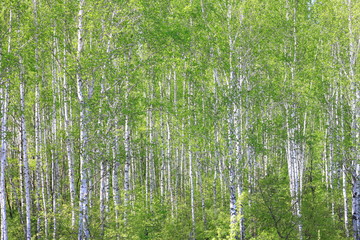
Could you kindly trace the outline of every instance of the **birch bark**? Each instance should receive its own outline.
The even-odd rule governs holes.
[[[146,110],[148,111],[148,118],[147,116],[148,124],[149,139],[148,158],[148,174],[149,182],[150,202],[150,208],[152,208],[154,197],[156,185],[155,165],[154,158],[154,149],[153,151],[154,143],[154,129],[153,110],[153,105],[151,104],[150,109]],[[151,83],[150,82],[149,88],[150,102],[152,102],[153,98],[153,87]]]
[[[190,193],[190,198],[191,210],[192,228],[190,235],[190,239],[196,239],[195,230],[196,230],[195,213],[195,205],[194,192],[193,173],[192,166],[193,168],[193,162],[192,151],[190,147],[188,152],[189,156],[189,175]]]
[[[288,168],[291,202],[293,211],[293,215],[297,217],[297,224],[299,236],[299,239],[302,239],[301,207],[301,191],[304,162],[303,155],[304,157],[302,146],[298,139],[301,134],[299,116],[295,96],[292,94],[290,101],[286,106],[287,118],[286,122],[287,134],[287,149],[286,147]],[[291,32],[291,39],[287,46],[285,46],[285,54],[287,54],[291,60],[288,64],[290,68],[290,76],[289,80],[285,74],[285,81],[290,80],[289,84],[292,88],[295,84],[296,78],[296,68],[298,63],[297,49],[298,45],[297,32],[297,1],[294,2],[294,6],[290,7],[290,1],[286,0],[286,20],[290,22],[292,27]],[[288,50],[292,48],[292,51]]]
[[[119,159],[119,139],[117,135],[115,135],[113,150],[113,165],[112,178],[113,198],[114,203],[115,219],[117,230],[119,227],[119,215],[120,197],[120,193],[118,176],[118,172],[120,167]],[[116,129],[119,129],[118,122],[117,118],[115,118],[115,123]],[[116,237],[116,239],[119,239],[119,236],[117,232]]]
[[[4,83],[6,84],[1,89],[0,95],[2,100],[1,101],[1,142],[0,175],[0,196],[1,218],[1,240],[7,240],[8,238],[7,219],[6,214],[7,210],[6,205],[7,194],[6,194],[5,171],[7,163],[7,141],[6,137],[7,131],[7,123],[8,101],[8,83]],[[0,52],[0,65],[1,63],[1,54]],[[0,81],[4,80],[0,78]],[[1,47],[0,50],[1,52]]]
[[[21,133],[22,155],[23,164],[24,178],[25,198],[26,212],[26,239],[31,240],[31,203],[30,188],[31,184],[27,150],[27,134],[25,120],[25,93],[24,72],[24,68],[23,64],[22,57],[20,57],[20,97],[21,119]]]
[[[171,156],[171,133],[169,121],[169,114],[167,114],[167,122],[166,126],[167,134],[167,154],[166,158],[167,162],[167,175],[168,185],[168,189],[170,196],[171,212],[171,216],[174,217],[174,207],[175,203],[174,200],[174,196],[172,182],[172,174]]]
[[[66,72],[64,72],[63,79],[63,89],[64,117],[64,125],[65,135],[66,153],[68,165],[69,190],[70,196],[71,218],[71,227],[74,228],[75,226],[75,194],[76,192],[75,187],[74,166],[74,162],[73,151],[71,142],[70,129],[71,124],[69,116],[69,102],[70,104],[69,90],[67,80],[67,76]],[[67,64],[67,62],[66,53],[64,49],[64,67],[66,70]]]
[[[125,208],[124,217],[125,223],[127,220],[127,208],[129,201],[130,180],[131,159],[130,152],[130,134],[129,121],[129,117],[127,113],[125,116],[124,137],[125,156],[124,173],[124,204]],[[127,110],[128,106],[128,96],[129,86],[128,79],[126,79],[125,82],[125,107]]]
[[[79,240],[86,239],[90,239],[88,216],[89,191],[88,186],[88,173],[89,169],[88,162],[88,155],[87,150],[88,146],[87,119],[87,113],[86,104],[84,96],[84,79],[82,78],[82,74],[81,65],[80,65],[84,42],[83,37],[84,28],[83,27],[83,19],[84,9],[85,0],[80,0],[79,3],[78,21],[77,38],[77,58],[76,56],[77,64],[76,76],[77,84],[77,92],[78,100],[80,107],[80,182],[79,205],[79,221],[78,238]]]
[[[36,169],[35,175],[36,187],[36,208],[38,213],[37,220],[36,234],[40,235],[41,227],[41,214],[40,216],[41,208],[41,197],[40,191],[41,191],[40,168],[40,161],[39,140],[39,131],[40,127],[39,110],[40,95],[39,90],[39,65],[38,43],[38,21],[37,10],[38,12],[37,5],[38,5],[37,0],[33,0],[33,8],[35,31],[35,45],[36,43],[35,52],[35,68],[36,72],[35,76],[36,80],[35,93],[35,147]]]
[[[51,115],[52,119],[51,130],[51,139],[53,146],[56,146],[57,142],[57,99],[58,95],[57,86],[57,79],[58,69],[57,65],[58,45],[58,40],[56,36],[53,40],[53,48],[52,71],[52,110]],[[52,191],[52,197],[53,219],[53,239],[57,239],[57,220],[58,202],[57,200],[59,196],[59,191],[58,193],[59,185],[59,169],[58,158],[57,154],[58,150],[54,147],[51,147],[51,157]],[[57,27],[54,23],[54,35],[55,37],[57,33]]]
[[[353,25],[353,4],[352,0],[347,0],[348,8],[348,19],[349,41],[349,72],[351,96],[351,106],[352,122],[351,126],[353,142],[353,159],[351,164],[352,184],[353,184],[352,191],[352,213],[353,233],[354,239],[359,240],[360,238],[360,161],[360,155],[359,151],[360,137],[359,128],[360,110],[359,105],[360,93],[358,81],[356,78],[356,72],[355,67],[359,50],[359,39],[355,37]]]

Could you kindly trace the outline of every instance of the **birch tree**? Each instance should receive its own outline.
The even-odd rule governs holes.
[[[354,154],[353,152],[352,168],[351,172],[352,176],[352,182],[353,186],[352,193],[352,209],[353,229],[354,239],[360,239],[360,165],[359,161],[360,157],[358,152],[359,144],[359,131],[358,127],[359,123],[359,113],[360,115],[359,104],[360,92],[358,84],[356,80],[356,71],[355,64],[357,60],[359,43],[359,39],[358,34],[353,27],[354,18],[353,14],[355,9],[351,0],[347,0],[348,10],[348,20],[349,42],[349,76],[351,92],[351,106],[352,122],[351,126],[353,141],[354,141],[353,148]]]
[[[20,95],[21,117],[21,132],[22,156],[21,154],[24,174],[24,177],[25,198],[26,212],[26,234],[25,236],[27,240],[31,240],[31,195],[30,190],[31,192],[30,186],[31,188],[30,172],[28,158],[27,139],[27,135],[25,117],[25,96],[24,69],[22,57],[20,57]]]
[[[7,212],[6,202],[7,198],[6,189],[5,177],[5,173],[7,162],[7,124],[8,102],[8,84],[9,83],[5,82],[5,86],[1,90],[1,100],[2,98],[1,105],[1,145],[0,180],[0,195],[1,203],[0,201],[1,213],[1,240],[8,240]],[[8,80],[0,79],[0,81],[6,81]],[[0,47],[0,51],[2,50]],[[0,63],[1,65],[1,58]]]
[[[76,58],[77,62],[76,76],[77,88],[77,94],[78,100],[80,107],[80,182],[79,205],[79,220],[78,239],[90,239],[89,224],[88,208],[89,200],[88,177],[89,171],[88,160],[88,143],[87,120],[87,108],[84,95],[84,88],[85,80],[83,79],[81,61],[84,43],[83,34],[84,34],[83,17],[84,12],[85,0],[80,0],[79,3],[78,21],[77,32],[77,54]]]

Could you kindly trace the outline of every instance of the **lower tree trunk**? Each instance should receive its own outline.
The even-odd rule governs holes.
[[[124,215],[124,220],[126,224],[127,218],[127,209],[129,201],[130,180],[130,167],[131,162],[130,155],[130,131],[128,123],[128,117],[126,114],[125,119],[125,126],[124,135],[125,155],[124,174],[124,204],[125,208]]]
[[[195,209],[194,190],[193,176],[192,165],[192,152],[190,148],[189,151],[189,175],[190,193],[191,211],[192,227],[190,235],[190,239],[196,239],[195,230],[196,230],[195,219]]]
[[[360,165],[359,163],[355,165],[355,169],[353,175],[352,203],[352,215],[353,225],[354,239],[356,240],[360,240]]]
[[[28,159],[27,150],[27,141],[25,119],[24,107],[25,105],[25,90],[24,81],[25,80],[21,79],[20,87],[21,109],[21,132],[22,154],[23,165],[24,177],[25,198],[26,214],[26,240],[31,240],[31,209],[30,182],[30,175]],[[21,78],[23,77],[24,71],[22,62],[22,60],[20,64],[21,66]]]
[[[343,165],[342,172],[342,184],[343,200],[344,206],[343,204],[344,210],[344,223],[345,233],[347,237],[349,237],[348,220],[348,203],[346,185],[346,180],[345,165]]]
[[[237,222],[238,215],[236,203],[237,199],[236,198],[237,190],[235,184],[236,186],[235,179],[236,181],[235,171],[233,166],[230,166],[229,169],[229,181],[230,201],[230,239],[239,239],[238,225]]]
[[[118,136],[115,136],[114,142],[113,153],[113,160],[112,179],[113,199],[114,205],[115,217],[116,229],[119,229],[119,215],[120,197],[120,193],[118,175],[120,165],[118,157],[119,157],[119,141]],[[117,230],[116,233],[116,239],[119,239],[119,235]],[[118,122],[116,119],[116,129],[118,129]]]
[[[0,130],[1,136],[1,142],[0,175],[0,197],[1,219],[1,240],[8,240],[7,222],[6,211],[6,200],[7,196],[6,195],[5,174],[5,170],[7,162],[7,142],[6,138],[7,126],[7,122],[8,90],[8,84],[2,89],[1,95],[0,95],[3,100],[1,102],[1,132]]]

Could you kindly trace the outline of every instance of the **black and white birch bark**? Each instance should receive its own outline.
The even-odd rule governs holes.
[[[0,130],[1,138],[0,167],[0,197],[1,219],[1,240],[8,240],[7,214],[7,210],[6,203],[7,198],[5,178],[5,172],[7,164],[7,126],[8,104],[8,83],[6,82],[0,90],[1,108],[1,132]],[[0,67],[2,60],[0,56]],[[0,81],[4,80],[0,78]],[[1,51],[0,54],[1,57]]]
[[[26,240],[31,240],[31,191],[30,186],[31,188],[30,172],[28,158],[27,139],[27,135],[25,119],[25,90],[24,67],[22,57],[19,57],[20,61],[20,98],[21,120],[21,131],[22,159],[23,169],[24,179],[23,177],[25,191],[25,195],[26,217],[26,237],[25,235]]]
[[[89,162],[87,149],[88,147],[87,118],[87,111],[85,99],[84,94],[84,80],[82,75],[81,60],[83,50],[84,42],[83,36],[84,32],[83,21],[84,8],[85,0],[80,0],[79,4],[77,38],[77,54],[76,58],[77,62],[76,76],[78,101],[80,106],[80,182],[79,205],[79,220],[78,239],[81,240],[86,239],[90,239],[89,224],[88,210],[89,198],[89,192],[88,185],[89,181],[88,177],[89,171],[88,160]]]

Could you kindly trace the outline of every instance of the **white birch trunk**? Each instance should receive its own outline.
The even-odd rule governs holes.
[[[124,207],[125,205],[124,217],[125,223],[127,220],[127,208],[129,201],[130,180],[131,161],[130,150],[130,134],[129,121],[129,117],[127,113],[125,116],[124,137],[125,158],[124,171]],[[128,83],[128,79],[126,79],[125,82],[125,106],[127,109],[128,105],[128,94],[129,88]]]
[[[235,69],[234,65],[238,64],[233,60],[235,53],[235,45],[237,36],[231,22],[234,17],[232,2],[231,4],[229,1],[227,11],[227,24],[228,36],[229,58],[229,71],[228,94],[232,101],[228,107],[228,157],[229,155],[228,164],[229,171],[230,211],[230,239],[240,239],[239,230],[240,223],[238,217],[237,198],[239,187],[238,165],[240,161],[239,157],[240,149],[240,132],[237,132],[239,125],[238,127],[237,115],[239,110],[237,105],[240,99],[238,93],[241,89],[241,79],[238,84],[235,74]],[[242,20],[242,16],[240,16],[240,24]]]
[[[216,211],[217,205],[217,173],[219,172],[220,177],[221,195],[222,197],[223,195],[223,190],[222,192],[223,187],[222,180],[222,171],[220,161],[221,163],[221,158],[219,150],[220,149],[219,138],[219,128],[218,123],[215,122],[214,127],[214,139],[215,151],[214,156],[216,160],[215,170],[213,186],[214,209],[214,211]],[[218,114],[218,106],[219,102],[218,97],[218,91],[217,89],[219,84],[218,79],[218,73],[216,67],[213,71],[214,85],[214,90],[215,100],[214,109],[215,115]]]
[[[125,123],[124,138],[125,152],[125,156],[124,175],[124,204],[125,208],[127,207],[129,202],[130,179],[130,166],[131,168],[130,161],[130,132],[128,124],[128,115],[126,115],[125,118]],[[127,210],[125,209],[124,216],[125,223],[127,220]]]
[[[346,182],[346,171],[345,166],[343,163],[342,170],[342,190],[343,198],[344,216],[344,223],[345,233],[347,237],[349,237],[348,220],[348,207],[347,192],[346,187],[347,189]]]
[[[189,175],[190,193],[190,197],[191,211],[192,227],[190,235],[190,239],[196,239],[195,231],[196,231],[195,212],[195,206],[194,191],[193,174],[192,165],[193,167],[192,156],[192,152],[189,146],[189,153],[188,151],[189,157]]]
[[[303,168],[303,161],[302,156],[301,147],[297,141],[295,133],[299,133],[298,125],[296,121],[295,113],[294,113],[296,106],[292,105],[289,111],[291,112],[288,120],[287,121],[287,154],[288,170],[290,185],[290,190],[291,202],[294,215],[298,218],[297,223],[299,234],[299,238],[302,239],[302,225],[300,221],[301,213],[301,193],[302,177],[301,179]]]
[[[84,11],[83,9],[85,0],[80,0],[79,3],[78,21],[77,56],[77,61],[78,63],[76,75],[77,85],[77,91],[78,101],[80,105],[80,183],[79,206],[79,220],[78,239],[81,240],[86,239],[90,239],[88,216],[89,190],[88,187],[88,177],[89,171],[87,151],[88,138],[87,133],[86,122],[87,116],[86,105],[84,97],[84,81],[82,78],[80,62],[84,44],[83,39],[83,15]]]
[[[107,199],[108,193],[107,194],[108,186],[108,164],[107,160],[104,159],[100,161],[100,190],[99,188],[100,206],[99,205],[100,214],[101,236],[103,237],[104,236],[105,226],[106,217],[108,209],[108,203]],[[102,111],[103,99],[105,98],[104,91],[104,82],[101,82],[101,95],[99,111],[98,125],[100,129],[96,131],[99,136],[99,138],[101,138],[101,134],[103,134],[104,123],[103,122],[104,120],[102,116]],[[104,74],[103,72],[102,81],[104,81]]]
[[[33,0],[33,4],[34,24],[36,29],[35,38],[35,45],[36,43],[35,52],[35,66],[36,72],[35,79],[36,77],[35,98],[35,153],[36,163],[35,180],[36,190],[35,188],[36,194],[36,208],[38,213],[37,217],[37,221],[36,234],[41,235],[40,230],[41,232],[41,185],[41,178],[40,174],[41,169],[40,146],[40,123],[39,110],[40,106],[39,105],[40,100],[39,81],[40,83],[39,74],[39,66],[38,43],[38,30],[37,7],[37,0]]]
[[[237,197],[236,199],[237,193],[237,176],[236,165],[234,160],[235,156],[234,148],[236,145],[233,140],[235,137],[234,114],[233,109],[235,104],[232,102],[228,108],[228,146],[228,152],[229,160],[228,158],[229,180],[229,191],[230,197],[229,201],[230,215],[230,239],[239,239],[238,222]]]
[[[116,145],[113,150],[113,160],[112,179],[112,190],[114,206],[115,216],[115,220],[117,229],[118,229],[119,217],[119,210],[120,200],[119,187],[118,174],[119,168],[119,164],[117,160],[118,155],[116,149],[115,151]]]
[[[49,218],[47,206],[48,204],[48,198],[50,195],[50,185],[48,173],[49,173],[49,169],[47,155],[45,155],[44,160],[44,165],[41,160],[41,162],[40,167],[44,169],[41,169],[40,174],[42,189],[41,189],[43,209],[44,213],[44,224],[45,238],[48,239],[49,237]],[[44,143],[46,138],[47,140],[47,132],[45,129],[43,132],[43,137],[39,140],[43,139]],[[44,110],[43,110],[41,115],[42,117],[42,121],[45,122],[45,117]],[[43,75],[42,79],[45,76]]]
[[[197,169],[196,171],[199,188],[201,201],[202,214],[202,218],[204,226],[205,231],[207,228],[206,210],[205,203],[204,191],[203,190],[202,178],[201,174],[203,169],[202,170],[201,165],[198,154],[196,154]]]
[[[150,207],[151,209],[153,203],[156,184],[155,179],[156,179],[155,172],[154,155],[153,148],[154,144],[153,135],[153,125],[154,127],[153,119],[153,115],[152,110],[153,112],[153,107],[151,104],[150,109],[148,109],[148,122],[149,142],[150,146],[148,148],[148,172],[149,182],[150,202]],[[149,88],[150,92],[150,101],[152,101],[153,97],[153,89],[151,85],[151,83]]]
[[[27,149],[27,136],[25,120],[25,112],[24,114],[25,106],[25,86],[23,77],[24,75],[24,68],[21,56],[20,58],[20,69],[21,67],[20,74],[20,95],[21,117],[21,132],[22,154],[23,165],[24,177],[25,198],[26,212],[26,240],[31,240],[31,206],[30,185],[31,185],[30,178],[30,172],[28,160]]]
[[[229,169],[229,181],[230,201],[230,239],[239,239],[238,235],[237,226],[237,215],[236,196],[236,188],[235,183],[236,179],[234,167],[232,165]]]
[[[301,190],[304,161],[303,156],[304,156],[302,146],[298,139],[298,134],[301,134],[299,120],[299,114],[296,109],[297,107],[296,101],[292,95],[291,102],[286,106],[287,116],[286,124],[287,126],[287,154],[288,170],[290,185],[290,191],[293,215],[297,217],[297,223],[299,239],[302,239],[301,207]],[[286,15],[286,21],[292,21],[291,37],[292,36],[291,42],[293,50],[289,53],[285,51],[292,59],[290,66],[290,79],[289,85],[294,86],[296,78],[297,52],[297,13],[297,1],[291,10],[289,5],[289,1],[287,0],[286,5],[287,10]]]
[[[235,171],[236,175],[237,197],[238,217],[239,225],[240,239],[243,240],[245,239],[245,228],[242,205],[240,201],[242,192],[242,179],[241,175],[242,175],[240,172],[244,167],[242,163],[242,150],[241,146],[242,136],[242,128],[241,113],[241,109],[235,106],[237,105],[235,104],[234,114],[235,114],[234,120],[235,128],[235,137],[236,141],[235,144],[236,158]],[[239,87],[241,88],[241,84]]]
[[[146,151],[145,168],[145,202],[146,208],[148,208],[149,198],[149,148],[150,147],[146,146]],[[147,126],[148,128],[148,125]]]
[[[354,30],[352,24],[353,19],[352,10],[353,5],[352,0],[347,0],[348,8],[348,18],[349,40],[349,72],[351,91],[351,100],[352,122],[352,135],[354,144],[353,151],[353,160],[351,165],[352,177],[352,182],[353,186],[352,191],[352,213],[353,233],[354,239],[359,240],[360,238],[360,165],[359,161],[360,157],[359,150],[360,139],[359,128],[359,121],[360,113],[359,106],[360,92],[358,83],[356,78],[355,65],[356,64],[359,47],[359,40],[355,38]]]
[[[20,135],[18,136],[19,152],[19,177],[20,199],[19,204],[20,202],[19,213],[21,222],[23,225],[23,229],[25,237],[26,235],[26,222],[25,224],[26,218],[24,221],[25,207],[26,207],[24,194],[25,190],[24,183],[24,169],[23,164],[24,166],[23,159],[23,152],[22,135],[21,125],[20,127]]]
[[[6,211],[7,213],[6,205],[6,201],[7,197],[6,192],[5,175],[5,171],[7,163],[7,141],[6,137],[7,131],[7,123],[8,101],[8,84],[7,82],[1,90],[1,94],[0,95],[2,99],[1,102],[1,132],[0,130],[1,136],[1,142],[0,175],[0,197],[1,219],[1,240],[7,240],[8,238],[7,222]],[[0,53],[0,65],[2,59]],[[1,47],[0,50],[1,52]]]
[[[65,139],[68,167],[69,189],[70,196],[71,218],[71,227],[74,228],[75,226],[75,194],[76,192],[75,187],[74,168],[74,164],[73,151],[71,142],[70,137],[70,125],[71,127],[69,116],[69,105],[68,105],[70,101],[69,96],[69,90],[68,88],[66,72],[64,72],[63,81],[64,112],[64,126],[66,141]],[[64,66],[66,69],[67,63],[66,54],[64,49]]]
[[[57,143],[57,106],[56,108],[58,94],[57,87],[57,66],[56,59],[58,50],[57,47],[57,39],[56,36],[53,40],[53,51],[52,74],[52,89],[53,93],[52,106],[52,115],[51,136],[52,144],[55,146]],[[57,239],[57,199],[59,195],[58,189],[59,189],[59,172],[57,152],[57,148],[51,148],[52,178],[52,194],[53,222],[53,239]],[[56,29],[56,24],[54,27],[54,37],[57,34]]]
[[[166,158],[167,162],[167,171],[168,189],[170,196],[171,212],[171,216],[173,219],[174,215],[174,196],[172,184],[172,178],[171,169],[172,171],[171,158],[171,133],[169,121],[169,115],[167,115],[167,122],[166,126],[167,132],[167,154]]]
[[[130,186],[130,204],[132,208],[132,210],[134,210],[136,201],[136,181],[139,177],[137,169],[136,160],[137,158],[134,157],[136,151],[137,156],[140,156],[139,148],[135,149],[136,148],[132,149],[131,140],[131,131],[130,134],[130,153],[129,151],[130,157],[130,177],[131,181]]]
[[[113,197],[115,213],[116,228],[118,229],[119,227],[119,217],[120,197],[120,191],[119,186],[118,173],[120,168],[119,157],[119,139],[117,135],[115,135],[113,151],[113,164],[112,179]],[[115,121],[116,129],[120,129],[118,127],[118,121],[116,118]],[[119,237],[117,233],[116,239],[120,238]]]
[[[40,94],[39,85],[38,82],[35,88],[35,147],[36,169],[35,175],[36,181],[36,207],[38,212],[37,227],[37,234],[40,234],[41,228],[41,214],[40,216],[41,208],[41,191],[42,187],[41,180],[41,170],[42,166],[40,154],[41,147],[40,142],[40,105],[39,107],[40,99]]]
[[[8,240],[7,215],[6,200],[7,200],[5,174],[7,163],[7,138],[6,140],[7,132],[7,120],[9,97],[8,90],[8,82],[4,82],[1,89],[0,96],[3,99],[0,101],[1,105],[1,121],[0,138],[1,142],[0,163],[0,197],[1,219],[1,240]],[[9,14],[9,33],[12,31],[12,12],[10,9]],[[1,45],[0,46],[0,67],[2,67],[2,53],[3,55],[2,44],[3,40],[1,37],[0,41]],[[10,53],[11,49],[11,36],[9,35],[8,42],[8,48],[7,52]],[[0,82],[6,81],[0,76]]]
[[[106,204],[106,186],[107,164],[103,159],[100,163],[100,206],[99,208],[100,212],[100,218],[101,232],[101,236],[105,235],[104,234],[105,226],[105,218],[106,210],[105,212]]]
[[[355,169],[353,173],[353,187],[352,191],[353,195],[352,206],[352,215],[353,223],[354,239],[359,240],[360,238],[360,164],[358,163],[359,164],[355,164]]]
[[[165,170],[166,172],[165,165],[165,152],[164,147],[161,147],[160,152],[161,165],[160,166],[160,190],[161,202],[163,202],[166,194],[165,193]],[[160,141],[160,145],[164,146],[164,125],[162,110],[160,110],[160,127],[161,125],[160,132],[160,136],[161,140]],[[160,87],[160,92],[161,90],[161,85]],[[161,95],[162,97],[162,93],[160,93]]]

